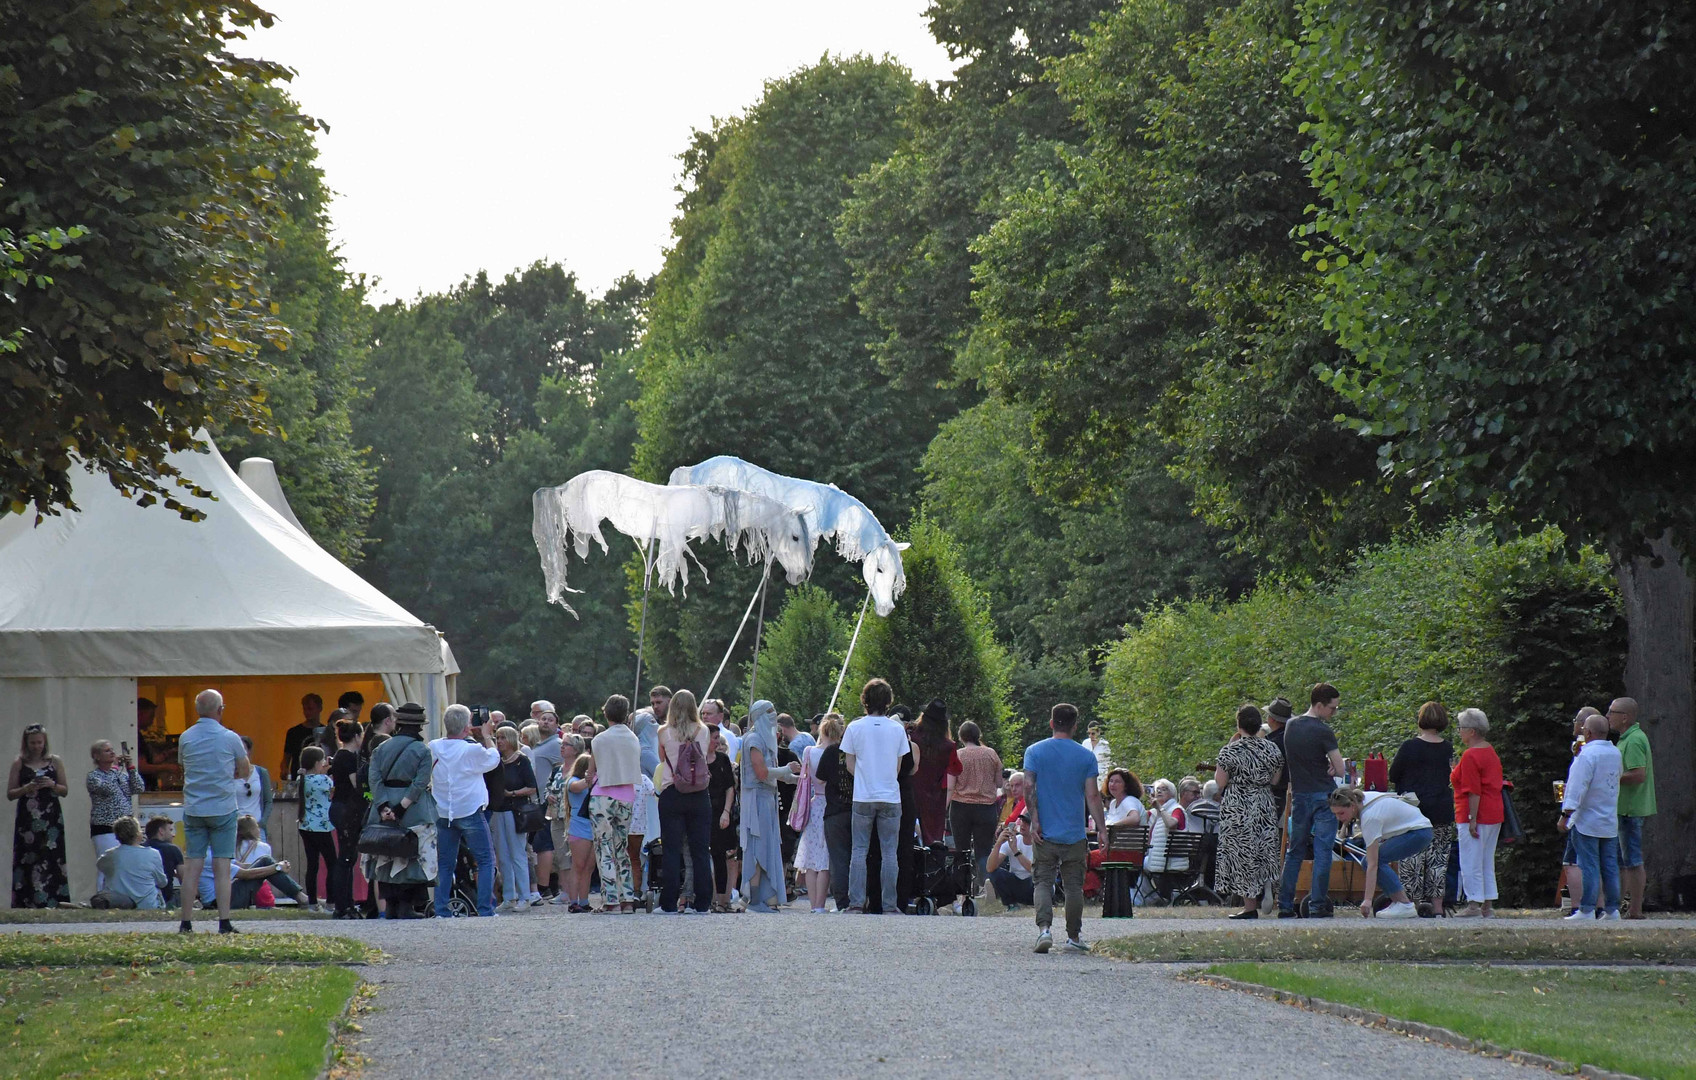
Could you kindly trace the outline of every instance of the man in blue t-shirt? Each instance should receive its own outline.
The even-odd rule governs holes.
[[[1087,953],[1089,946],[1080,940],[1087,855],[1087,813],[1094,819],[1099,836],[1107,835],[1098,782],[1099,768],[1096,755],[1073,739],[1079,711],[1071,704],[1061,703],[1052,708],[1050,725],[1053,736],[1027,748],[1023,762],[1030,835],[1035,844],[1034,883],[1036,918],[1040,933],[1034,951],[1044,954],[1051,949],[1052,895],[1057,870],[1065,888],[1065,918],[1069,949]]]

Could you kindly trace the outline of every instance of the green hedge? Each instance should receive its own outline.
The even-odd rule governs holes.
[[[1009,691],[1013,661],[1006,649],[996,641],[987,599],[967,574],[959,544],[938,525],[921,516],[906,535],[912,546],[902,554],[907,587],[887,619],[868,613],[837,710],[850,719],[859,715],[858,694],[865,681],[875,675],[889,681],[898,700],[918,711],[932,698],[942,698],[948,705],[953,728],[970,719],[978,723],[985,743],[998,748],[1009,761],[1022,749],[1019,732],[1013,728]]]
[[[1188,773],[1215,756],[1232,731],[1234,709],[1246,700],[1263,704],[1281,692],[1302,710],[1312,684],[1323,679],[1340,687],[1344,706],[1335,723],[1345,757],[1362,758],[1375,749],[1390,755],[1413,731],[1417,709],[1426,700],[1485,710],[1529,835],[1519,850],[1504,849],[1498,864],[1504,904],[1551,903],[1559,853],[1550,781],[1565,776],[1570,717],[1581,704],[1601,704],[1614,693],[1624,665],[1625,632],[1606,561],[1592,553],[1563,560],[1561,534],[1554,530],[1499,545],[1480,530],[1453,526],[1425,538],[1387,545],[1362,555],[1336,583],[1318,588],[1268,582],[1237,603],[1184,602],[1152,612],[1107,653],[1101,709],[1116,745],[1144,779]]]

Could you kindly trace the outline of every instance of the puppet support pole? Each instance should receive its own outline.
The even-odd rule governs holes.
[[[767,578],[766,574],[762,574],[762,580],[751,598],[727,651],[706,691],[701,697],[702,702],[709,700],[739,640],[740,635],[753,611],[756,601],[763,597]],[[769,574],[769,564],[765,569]]]
[[[869,588],[867,597],[862,606],[851,641],[835,686],[831,700],[826,712],[834,712],[837,701],[863,624],[867,609],[871,599],[871,592]]]

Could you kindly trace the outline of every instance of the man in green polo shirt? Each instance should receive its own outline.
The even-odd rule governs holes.
[[[1622,760],[1618,802],[1621,885],[1631,898],[1627,919],[1640,920],[1644,918],[1643,907],[1646,878],[1642,849],[1643,819],[1656,813],[1652,753],[1648,737],[1638,722],[1639,705],[1633,698],[1619,698],[1612,701],[1607,714]]]

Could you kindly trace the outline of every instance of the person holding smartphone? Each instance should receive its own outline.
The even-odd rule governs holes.
[[[987,863],[989,881],[997,896],[1009,912],[1016,911],[1020,905],[1034,904],[1034,884],[1032,876],[1034,857],[1034,849],[1025,831],[1028,826],[1029,814],[1024,814],[1001,826],[996,833],[993,851]]]
[[[130,815],[133,797],[146,790],[141,777],[127,753],[119,753],[109,740],[102,739],[91,744],[90,753],[94,767],[87,775],[85,783],[90,799],[90,832],[97,864],[100,856],[119,845],[114,829],[117,819]],[[105,875],[97,870],[96,892],[105,889]]]

